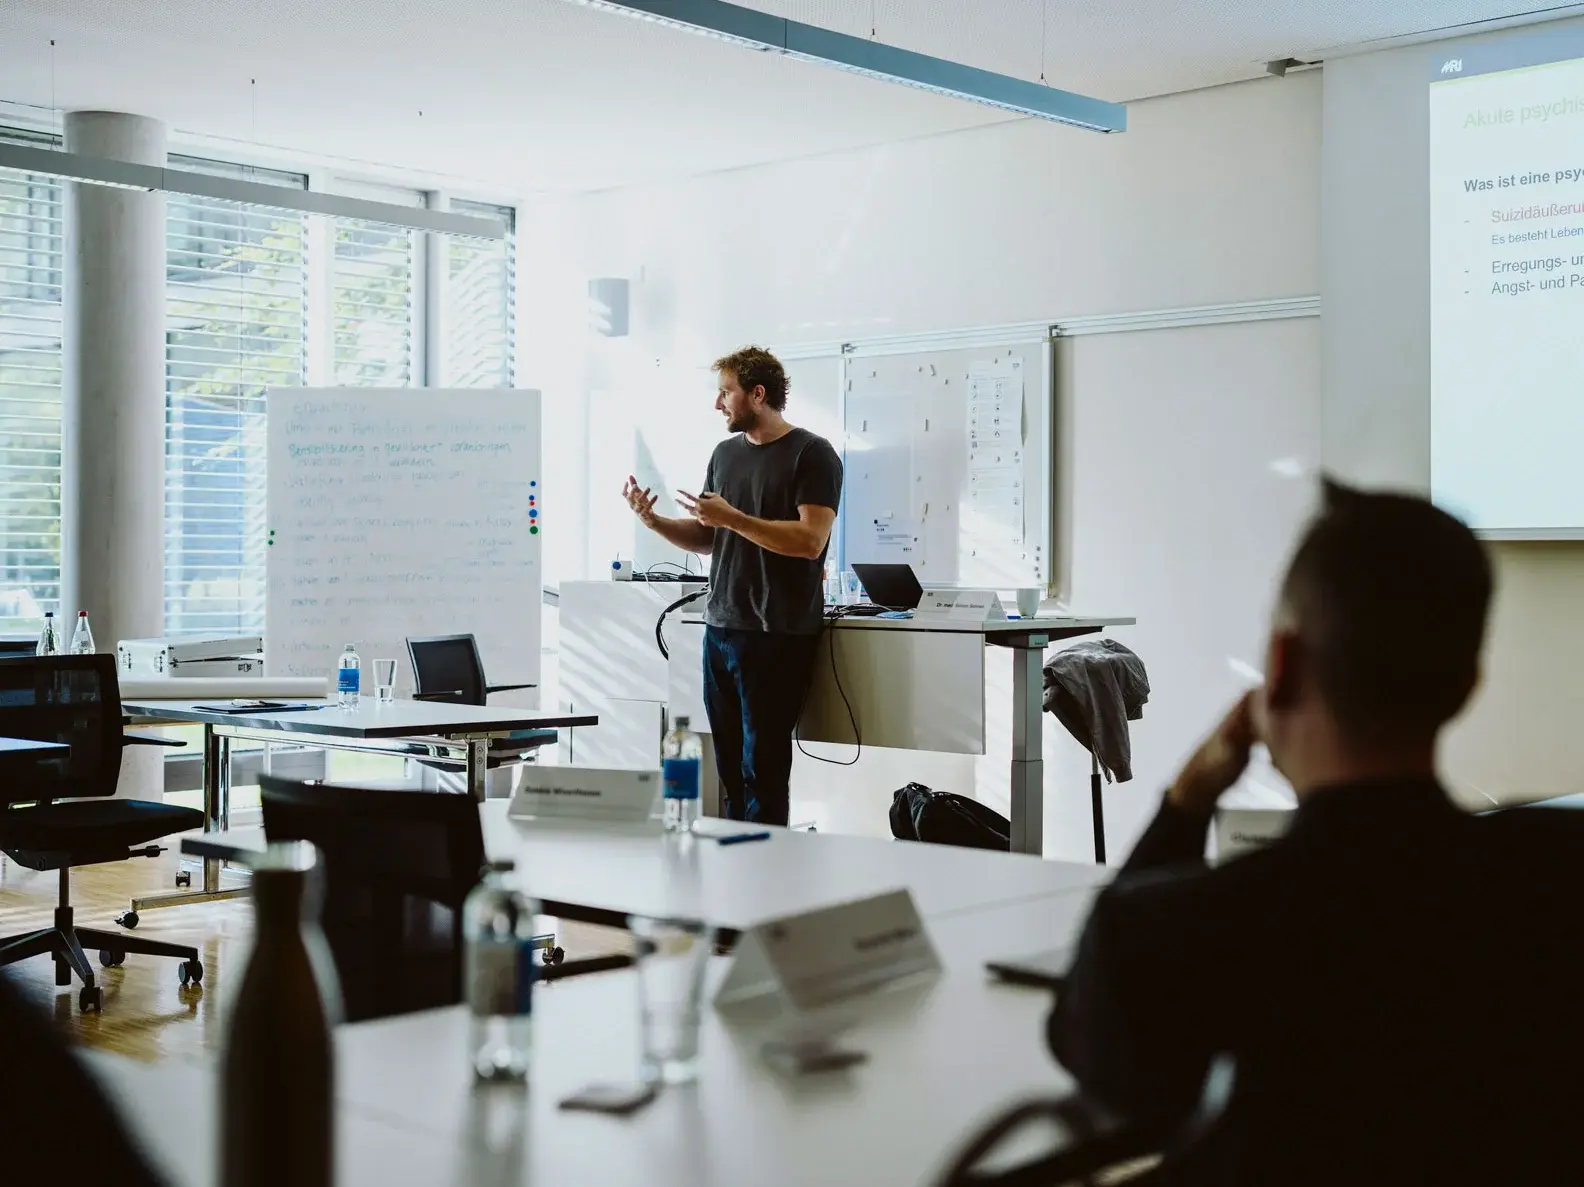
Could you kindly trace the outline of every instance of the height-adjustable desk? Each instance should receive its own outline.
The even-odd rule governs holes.
[[[985,647],[1006,647],[1013,654],[1013,730],[1010,784],[1011,851],[1040,855],[1043,844],[1043,657],[1048,644],[1137,622],[1132,617],[1049,617],[968,623],[909,618],[843,617],[829,625],[829,638],[822,638],[798,735],[802,741],[964,754],[985,754]],[[703,619],[692,615],[683,621],[692,629],[672,642],[673,689],[681,678],[689,681],[701,699],[697,638]],[[847,704],[859,727],[855,737]]]

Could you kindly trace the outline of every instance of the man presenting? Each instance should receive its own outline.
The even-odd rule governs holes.
[[[811,675],[823,610],[823,563],[840,496],[843,466],[829,442],[783,417],[789,384],[782,364],[764,349],[748,346],[714,363],[719,382],[716,406],[733,435],[714,449],[700,493],[678,492],[685,517],[671,518],[654,513],[657,496],[629,476],[622,493],[643,524],[675,546],[712,557],[704,649],[703,686],[727,818],[787,825],[792,741]]]

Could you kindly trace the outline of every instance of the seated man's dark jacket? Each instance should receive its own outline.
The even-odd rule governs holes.
[[[1202,863],[1208,822],[1164,804],[1117,879],[1095,902],[1070,979],[1050,1020],[1051,1048],[1091,1097],[1142,1120],[1167,1123],[1189,1114],[1214,1054],[1231,1053],[1237,1079],[1229,1109],[1204,1144],[1182,1161],[1175,1181],[1284,1187],[1290,1184],[1584,1184],[1584,810],[1522,808],[1476,816],[1459,811],[1436,783],[1346,784],[1305,797],[1285,838],[1211,870]]]

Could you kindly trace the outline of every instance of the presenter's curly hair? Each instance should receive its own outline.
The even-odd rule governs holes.
[[[768,351],[758,346],[746,346],[717,360],[712,366],[713,371],[731,373],[745,393],[752,393],[756,387],[763,386],[767,405],[780,412],[785,407],[790,384],[782,363]]]

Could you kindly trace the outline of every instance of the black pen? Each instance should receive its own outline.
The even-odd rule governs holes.
[[[768,831],[762,831],[719,836],[715,839],[722,845],[728,845],[769,839],[772,834]]]

